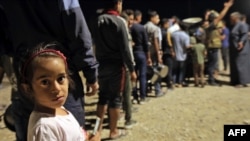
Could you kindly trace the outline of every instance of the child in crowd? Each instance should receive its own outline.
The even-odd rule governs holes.
[[[22,89],[25,93],[34,103],[34,108],[31,114],[29,120],[27,141],[83,141],[87,140],[94,141],[100,140],[99,134],[90,137],[85,130],[82,129],[77,121],[71,113],[63,107],[64,104],[68,95],[68,89],[73,87],[73,82],[69,76],[69,71],[67,67],[66,58],[62,53],[52,48],[60,48],[59,44],[55,43],[51,43],[47,44],[43,43],[40,44],[32,50],[29,50],[22,61],[21,68],[21,80],[20,85]]]
[[[193,35],[190,39],[190,42],[192,46],[193,52],[192,56],[193,68],[194,77],[195,87],[198,87],[199,85],[199,76],[200,78],[201,87],[203,88],[205,84],[204,77],[205,60],[205,57],[207,53],[206,50],[205,46],[202,42],[202,39],[198,37],[193,37]]]

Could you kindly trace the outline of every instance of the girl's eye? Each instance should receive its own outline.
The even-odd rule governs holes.
[[[61,75],[58,79],[59,84],[60,83],[63,83],[66,78],[66,75],[62,76]]]
[[[49,83],[49,81],[47,80],[43,80],[41,81],[42,85],[48,85]]]

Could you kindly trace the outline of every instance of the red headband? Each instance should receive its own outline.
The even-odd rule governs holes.
[[[44,50],[43,50],[33,54],[25,63],[22,69],[22,74],[24,78],[24,76],[25,72],[27,68],[27,67],[34,58],[39,55],[43,53],[50,52],[51,52],[59,56],[63,59],[66,66],[67,68],[66,56],[65,58],[64,54],[59,51],[52,49],[46,49]]]

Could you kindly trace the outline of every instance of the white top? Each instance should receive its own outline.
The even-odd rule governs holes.
[[[180,26],[177,24],[172,25],[171,27],[169,27],[167,32],[170,32],[171,34],[175,32],[176,31],[180,30]]]
[[[185,61],[187,58],[187,48],[190,44],[190,38],[188,34],[186,32],[182,31],[175,31],[177,32],[173,32],[172,35],[173,46],[175,51],[175,56],[177,61]]]
[[[83,141],[86,139],[86,135],[83,129],[82,129],[77,121],[69,111],[67,112],[70,114],[63,116],[55,116],[51,114],[43,113],[35,111],[33,111],[30,116],[28,128],[28,141]]]

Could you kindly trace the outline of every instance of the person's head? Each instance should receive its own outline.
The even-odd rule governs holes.
[[[119,13],[121,14],[122,10],[122,6],[123,0],[107,0],[105,1],[106,3],[105,2],[106,6],[105,5],[106,9],[111,9],[115,10]]]
[[[180,23],[180,19],[176,16],[172,16],[171,21],[172,19],[172,24],[177,24],[175,23],[179,24]]]
[[[119,15],[124,19],[125,19],[128,24],[129,22],[129,17],[125,11],[124,11]]]
[[[238,12],[234,12],[230,14],[230,19],[232,25],[233,23],[233,25],[240,21],[241,19],[241,14]]]
[[[31,99],[34,103],[36,108],[41,108],[49,110],[53,110],[60,107],[64,104],[66,99],[68,95],[68,89],[73,85],[73,81],[69,78],[69,71],[67,66],[66,57],[59,51],[54,48],[60,48],[60,45],[57,43],[42,43],[38,45],[33,49],[29,49],[26,53],[21,61],[20,68],[20,74],[21,76],[19,84],[20,87],[27,97]]]
[[[123,11],[125,11],[125,12],[128,16],[128,20],[129,28],[134,22],[134,11],[131,9],[127,9]]]
[[[135,10],[134,15],[134,19],[137,23],[141,23],[142,19],[142,12],[139,10]]]
[[[241,21],[246,23],[247,21],[247,16],[244,14],[242,14],[241,17]]]
[[[168,29],[169,27],[169,19],[165,18],[164,17],[161,21],[161,27],[165,29]]]
[[[206,19],[210,22],[213,22],[219,15],[219,13],[217,11],[213,10],[211,10],[208,15],[208,19]]]
[[[156,25],[158,25],[160,21],[160,19],[159,14],[155,11],[150,11],[148,12],[149,20]]]

